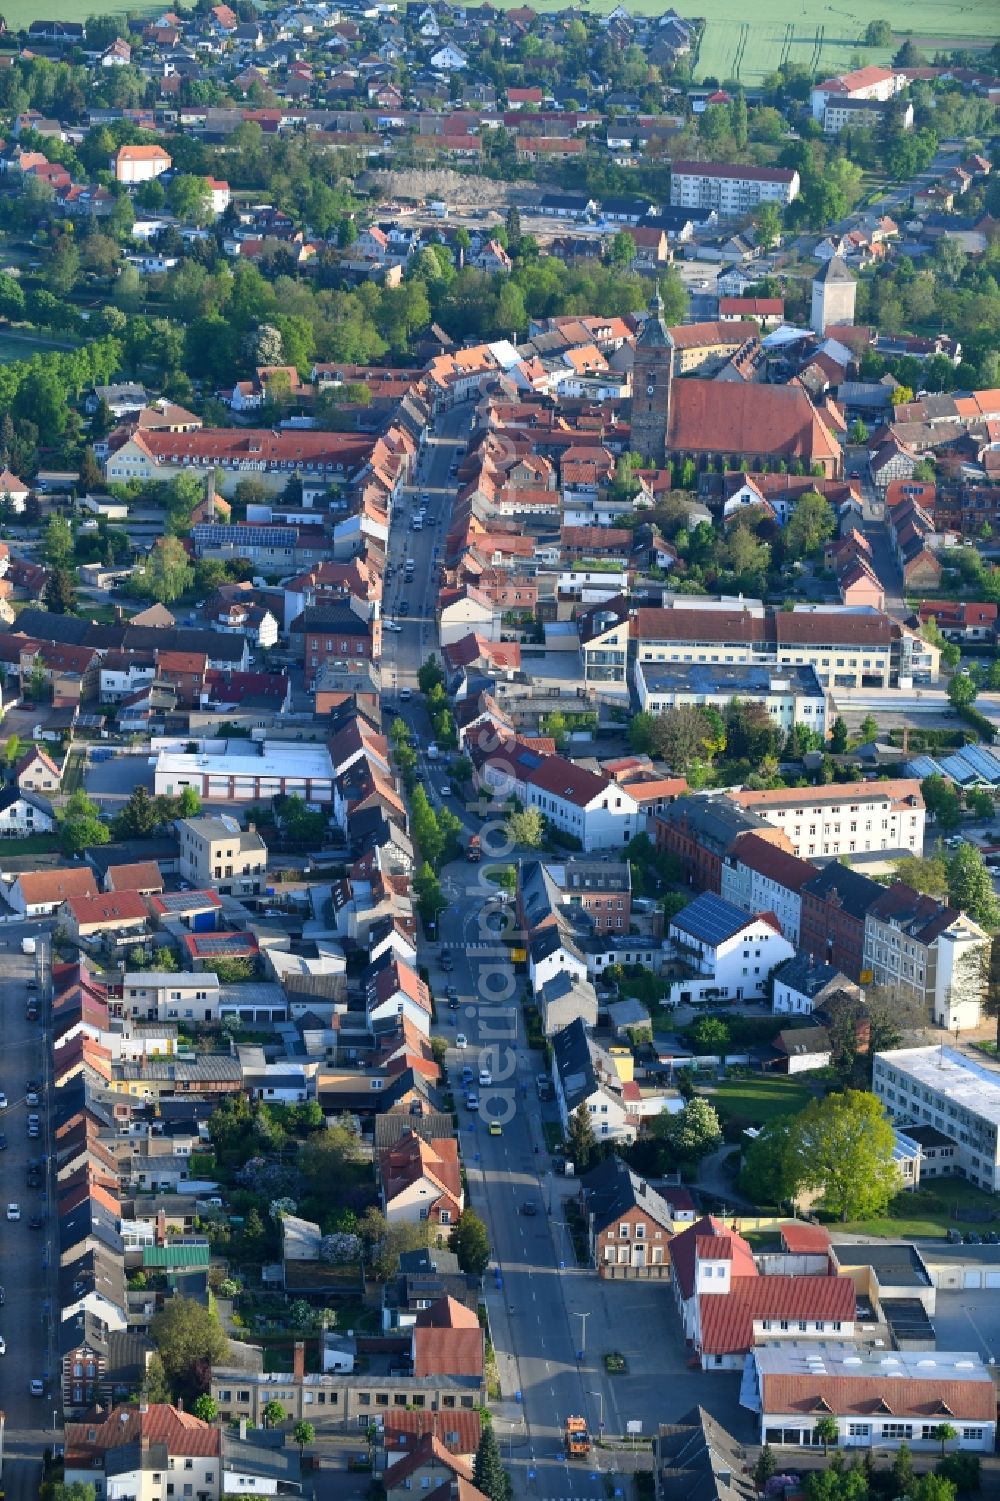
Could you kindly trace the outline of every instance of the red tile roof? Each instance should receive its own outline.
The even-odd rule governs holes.
[[[58,904],[72,897],[97,897],[98,893],[92,872],[88,869],[66,868],[22,873],[18,879],[18,885],[26,906]]]
[[[791,1222],[780,1225],[780,1234],[785,1247],[791,1254],[827,1254],[831,1244],[830,1234],[824,1227],[800,1222]]]
[[[452,1454],[474,1454],[481,1438],[481,1421],[478,1413],[471,1411],[432,1412],[415,1409],[389,1412],[385,1416],[383,1430],[384,1447],[387,1454],[412,1453],[417,1439],[432,1433]]]
[[[705,1216],[691,1224],[672,1239],[670,1249],[674,1274],[684,1298],[689,1299],[694,1293],[696,1263],[699,1256],[704,1256],[701,1246],[717,1249],[720,1242],[731,1242],[727,1259],[732,1259],[732,1277],[757,1277],[757,1271],[749,1244],[720,1221],[710,1216]]]
[[[737,1354],[748,1351],[754,1343],[753,1324],[757,1320],[851,1323],[855,1315],[855,1293],[853,1284],[848,1277],[779,1275],[734,1278],[729,1294],[703,1293],[699,1299],[699,1308],[702,1352],[711,1355]]]
[[[114,1408],[106,1415],[96,1414],[83,1423],[67,1423],[65,1429],[65,1447],[67,1464],[101,1458],[111,1451],[141,1442],[165,1446],[169,1455],[213,1457],[220,1454],[221,1430],[168,1404],[150,1404],[145,1413],[137,1407],[122,1405]]]
[[[777,1414],[814,1414],[829,1412],[837,1416],[857,1416],[882,1415],[903,1419],[948,1420],[994,1422],[996,1418],[996,1396],[993,1380],[972,1381],[952,1380],[939,1376],[895,1378],[884,1375],[847,1377],[814,1373],[763,1373],[762,1378],[763,1412]]]
[[[145,919],[147,915],[146,904],[137,890],[126,889],[96,896],[69,897],[66,904],[79,927],[106,923],[111,925]]]

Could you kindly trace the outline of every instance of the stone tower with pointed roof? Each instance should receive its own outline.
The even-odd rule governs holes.
[[[674,342],[663,318],[663,302],[657,286],[645,323],[637,339],[632,373],[631,450],[657,466],[662,466],[665,461],[669,421],[674,357]]]
[[[838,324],[854,325],[857,283],[842,256],[834,254],[825,264],[812,281],[811,315],[810,326],[819,337],[823,337],[826,327]]]

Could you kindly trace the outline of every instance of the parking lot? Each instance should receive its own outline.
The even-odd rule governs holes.
[[[126,801],[135,787],[142,785],[152,794],[154,781],[154,769],[149,763],[149,755],[129,755],[116,745],[114,755],[110,760],[95,762],[89,759],[84,774],[84,786],[86,793],[107,810],[116,811],[120,804]]]
[[[6,1501],[25,1501],[37,1495],[40,1457],[61,1422],[61,1404],[55,1362],[55,1333],[50,1316],[51,1281],[56,1255],[54,1221],[45,1187],[50,1143],[44,1084],[48,1078],[44,1024],[49,1009],[44,991],[29,990],[27,983],[35,978],[35,957],[21,953],[21,937],[28,932],[38,933],[40,954],[45,941],[37,928],[13,924],[0,930],[0,941],[8,946],[0,952],[0,1003],[3,1007],[4,1044],[0,1060],[0,1090],[6,1095],[7,1107],[0,1114],[0,1129],[7,1145],[0,1155],[0,1231],[3,1237],[0,1278],[5,1293],[0,1322],[6,1353],[0,1361],[0,1403],[5,1415],[3,1478]],[[25,1102],[28,1079],[42,1081],[43,1089],[37,1112]],[[41,1187],[28,1189],[26,1179],[29,1158],[42,1161]],[[41,1117],[39,1138],[27,1137],[27,1116],[36,1113]],[[37,997],[42,1018],[30,1022],[26,1016],[26,1000]],[[10,1221],[5,1215],[10,1202],[19,1205],[20,1219]],[[30,1382],[42,1381],[44,1396],[30,1395]],[[29,1228],[31,1218],[41,1219],[41,1229]]]
[[[935,1315],[932,1320],[936,1333],[938,1349],[978,1353],[986,1361],[995,1360],[1000,1354],[1000,1291],[939,1291],[937,1295]]]

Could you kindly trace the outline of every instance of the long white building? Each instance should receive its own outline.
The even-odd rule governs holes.
[[[794,169],[699,161],[675,161],[672,166],[670,200],[672,206],[714,209],[722,218],[735,218],[750,214],[761,203],[769,200],[786,207],[798,196],[800,189],[799,173]]]
[[[160,749],[156,759],[154,785],[155,794],[176,795],[191,786],[205,802],[247,803],[295,794],[309,802],[330,803],[333,799],[333,766],[328,750],[323,745],[276,741],[254,742],[239,740],[210,743],[204,751],[189,752],[170,748]]]
[[[874,1062],[872,1089],[896,1125],[932,1125],[955,1145],[951,1169],[987,1191],[1000,1192],[1000,1071],[951,1047],[926,1047],[877,1052]],[[939,1149],[936,1154],[943,1172],[949,1164]]]

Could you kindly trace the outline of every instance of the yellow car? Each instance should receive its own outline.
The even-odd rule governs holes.
[[[496,1137],[500,1137],[502,1134],[502,1125],[496,1120],[490,1122],[489,1127],[489,1135]]]

